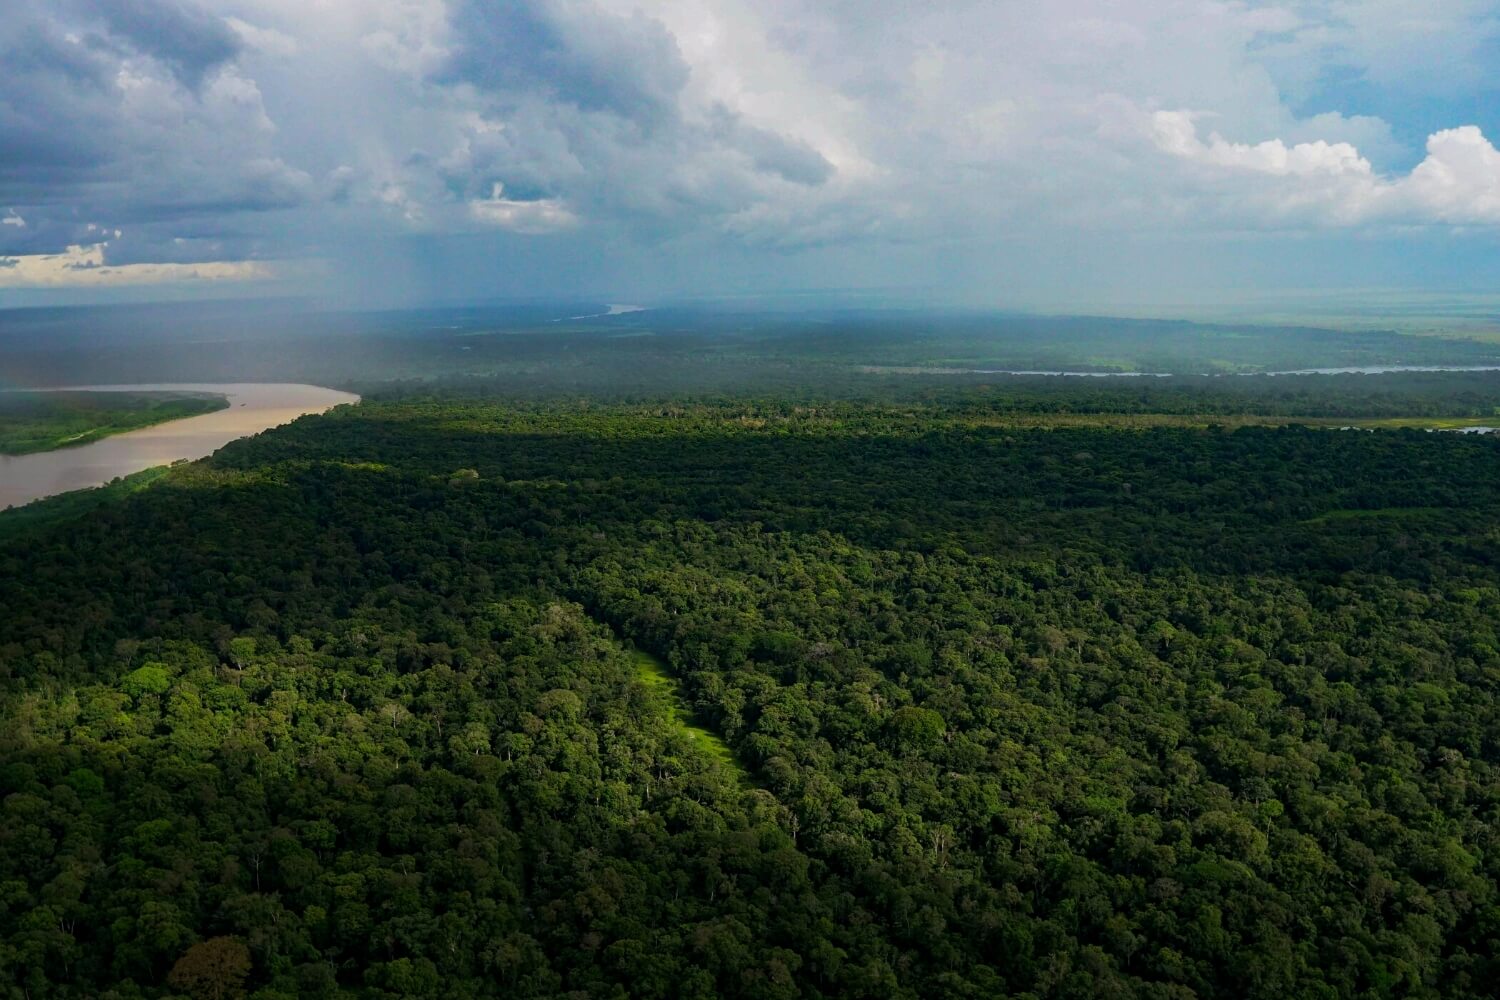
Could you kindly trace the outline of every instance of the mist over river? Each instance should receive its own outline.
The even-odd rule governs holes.
[[[222,395],[229,401],[229,408],[115,435],[80,446],[17,456],[0,456],[0,510],[72,490],[102,485],[118,477],[182,459],[193,460],[205,457],[231,441],[279,426],[306,414],[321,413],[339,404],[359,402],[359,395],[311,385],[274,383],[159,383],[118,385],[88,385],[61,387],[72,391],[173,391]]]

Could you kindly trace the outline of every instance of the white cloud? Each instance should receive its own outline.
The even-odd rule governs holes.
[[[130,233],[133,259],[182,259],[172,238],[191,232],[195,256],[346,260],[351,283],[370,280],[358,254],[390,263],[385,240],[495,230],[529,235],[569,230],[672,275],[739,253],[772,271],[803,249],[835,247],[852,269],[905,252],[935,260],[982,260],[998,247],[1087,233],[1179,235],[1205,247],[1216,231],[1500,223],[1494,147],[1472,126],[1434,133],[1420,167],[1396,177],[1388,165],[1422,157],[1402,141],[1414,128],[1340,107],[1336,80],[1360,80],[1362,110],[1379,109],[1382,92],[1422,95],[1390,107],[1441,107],[1441,94],[1477,95],[1499,19],[1492,0],[1010,0],[914,4],[904,0],[186,0],[231,36],[223,58],[174,57],[161,40],[116,38],[80,5],[11,0],[25,16],[0,17],[0,57],[51,39],[54,48],[0,82],[0,104],[18,112],[0,123],[0,179],[7,248],[35,256]],[[1471,119],[1435,120],[1417,135]]]
[[[1150,116],[1149,133],[1158,150],[1209,169],[1207,181],[1240,175],[1266,175],[1280,179],[1273,186],[1249,186],[1234,190],[1218,189],[1226,200],[1237,200],[1245,212],[1270,209],[1280,216],[1301,213],[1312,223],[1350,224],[1386,221],[1409,223],[1500,224],[1500,154],[1478,127],[1470,125],[1438,132],[1428,137],[1426,158],[1404,177],[1380,177],[1352,144],[1317,141],[1289,145],[1277,138],[1253,145],[1230,142],[1213,132],[1206,141],[1200,138],[1191,111],[1158,111]]]
[[[1432,217],[1453,223],[1484,222],[1500,224],[1500,154],[1475,125],[1435,132],[1427,141],[1427,156],[1412,172],[1403,185],[1412,200],[1425,208]]]
[[[1160,148],[1175,155],[1218,166],[1249,170],[1277,175],[1299,175],[1322,174],[1367,177],[1373,173],[1370,163],[1350,143],[1331,143],[1321,140],[1288,145],[1278,138],[1252,145],[1228,142],[1217,133],[1212,133],[1206,143],[1199,138],[1191,113],[1182,111],[1158,111],[1152,117],[1153,137]]]
[[[404,74],[419,76],[440,66],[448,55],[448,8],[444,0],[389,0],[370,8],[371,29],[361,37],[360,43],[365,52],[379,64]]]
[[[1382,119],[1325,109],[1303,118],[1289,111],[1279,83],[1294,65],[1362,67],[1361,58],[1390,59],[1391,20],[1418,17],[1383,0],[1384,16],[1339,0],[1113,0],[1019,0],[1003,5],[967,0],[932,6],[881,0],[858,4],[793,0],[530,0],[497,7],[474,0],[221,0],[244,42],[263,50],[262,30],[290,40],[289,57],[257,68],[264,75],[296,63],[296,76],[338,81],[339,87],[282,85],[276,102],[267,76],[244,90],[244,115],[264,101],[269,116],[294,142],[333,150],[318,163],[299,162],[313,176],[342,178],[324,186],[327,198],[437,233],[484,225],[528,234],[614,223],[649,241],[695,234],[754,246],[965,239],[1002,229],[1181,227],[1252,224],[1335,225],[1411,216],[1438,196],[1391,198],[1375,164],[1406,154]],[[1162,175],[1154,151],[1114,138],[1099,109],[1115,98],[1134,108],[1212,108],[1213,133],[1182,112],[1162,111],[1154,121],[1157,147],[1201,168],[1194,188]],[[1414,35],[1455,40],[1485,20],[1478,0],[1439,0]],[[551,197],[531,202],[492,191],[496,181],[512,190],[547,191]],[[1471,214],[1456,202],[1425,221],[1453,222]],[[373,114],[339,100],[354,89],[369,96]],[[453,68],[478,37],[483,41],[462,73]],[[1255,144],[1230,141],[1229,134],[1275,136]],[[1237,173],[1261,178],[1236,188]]]
[[[542,199],[529,201],[505,199],[503,184],[497,183],[492,186],[491,198],[471,201],[469,207],[471,215],[481,222],[517,233],[532,235],[549,233],[571,228],[579,223],[577,217],[558,199]]]
[[[300,45],[294,37],[278,30],[255,25],[234,17],[228,17],[225,21],[247,47],[262,54],[282,58],[290,58],[300,53]]]
[[[105,263],[105,243],[90,245],[72,245],[63,253],[0,257],[0,287],[15,288],[98,287],[165,284],[191,282],[242,282],[268,280],[276,276],[268,264],[246,261],[221,261],[194,263],[140,263],[113,265]]]
[[[1323,30],[1318,37],[1329,49],[1318,62],[1335,62],[1359,68],[1370,82],[1411,92],[1438,95],[1467,95],[1493,78],[1493,44],[1500,35],[1500,13],[1492,0],[1425,0],[1417,5],[1404,0],[1324,0],[1316,5]]]

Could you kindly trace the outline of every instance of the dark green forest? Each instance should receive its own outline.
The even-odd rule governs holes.
[[[31,519],[0,543],[0,990],[7,997],[1127,998],[1492,996],[1500,965],[1500,439],[1406,429],[1339,432],[1312,419],[1494,413],[1494,377],[1366,382],[1276,382],[1263,390],[1133,386],[924,384],[881,398],[506,398],[479,382],[406,386],[238,443],[79,515]]]

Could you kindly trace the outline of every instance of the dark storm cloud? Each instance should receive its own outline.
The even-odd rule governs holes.
[[[738,109],[704,96],[673,33],[652,13],[618,14],[595,0],[459,0],[372,5],[340,47],[316,52],[343,23],[340,11],[313,5],[306,34],[295,41],[275,30],[295,27],[252,0],[10,0],[0,32],[0,212],[15,209],[27,224],[0,229],[0,254],[46,254],[107,241],[110,261],[182,260],[184,255],[274,251],[294,224],[315,232],[328,211],[434,231],[500,228],[527,233],[613,223],[647,240],[713,227],[750,233],[788,213],[813,220],[789,205],[765,212],[788,192],[810,193],[836,174],[820,151],[772,122],[749,119]],[[379,89],[387,82],[368,75],[370,55],[385,72],[410,73],[422,89],[380,89],[369,114],[334,93],[306,94],[304,82],[317,60],[330,59]],[[286,103],[294,98],[332,113],[367,159],[338,146],[321,124]],[[384,134],[415,94],[433,102],[427,112]],[[264,107],[258,76],[280,100],[274,123]],[[281,39],[274,62],[267,59],[266,38]]]
[[[571,293],[591,278],[618,291],[748,283],[910,280],[914,267],[991,296],[996,273],[1071,301],[1076,268],[1019,248],[1032,237],[1072,248],[1083,233],[1156,234],[1209,244],[1218,232],[1344,229],[1443,224],[1491,227],[1500,224],[1500,161],[1493,122],[1457,105],[1388,123],[1365,101],[1332,94],[1318,67],[1350,66],[1386,87],[1434,95],[1433,74],[1481,80],[1499,25],[1480,0],[1430,0],[1416,34],[1389,4],[1197,0],[968,0],[936,5],[880,0],[207,0],[0,0],[0,255],[74,254],[78,261],[324,260],[357,298],[378,291],[413,241],[412,288],[445,266],[434,247],[453,246],[453,269],[486,294],[508,281],[529,294],[540,277]],[[1135,254],[1099,287],[1139,283]],[[1214,253],[1194,254],[1193,265],[1208,275]]]
[[[834,171],[832,166],[824,156],[804,142],[747,124],[735,117],[726,114],[721,117],[722,126],[720,134],[728,143],[748,157],[757,170],[773,173],[791,182],[810,186],[822,184],[830,178]]]
[[[0,21],[0,43],[3,47],[7,75],[24,76],[49,75],[67,79],[76,84],[102,88],[108,83],[108,64],[90,47],[66,42],[58,23],[46,17],[35,7],[22,0],[21,5]]]
[[[0,100],[0,200],[16,200],[18,191],[69,179],[72,175],[98,165],[107,155],[104,132],[112,125],[107,109],[110,68],[106,60],[91,48],[65,41],[61,27],[24,2],[20,8],[0,19]]]
[[[447,65],[435,76],[442,82],[467,82],[492,92],[533,94],[589,112],[609,112],[650,129],[674,118],[677,98],[690,73],[672,37],[660,23],[641,16],[621,17],[575,0],[544,0],[538,3],[494,3],[483,0],[464,0],[454,5],[449,17],[457,44]]]
[[[488,121],[468,130],[451,153],[408,164],[410,177],[429,164],[444,190],[469,200],[489,198],[497,183],[515,200],[558,199],[570,218],[625,221],[639,236],[654,238],[728,222],[788,184],[807,189],[826,183],[835,171],[821,153],[802,140],[747,121],[741,113],[692,90],[692,72],[674,36],[661,20],[643,13],[619,15],[590,0],[546,0],[500,4],[478,0],[458,0],[448,6],[447,58],[427,79],[455,95],[474,93],[484,102]],[[519,207],[502,212],[481,204],[473,216],[503,225]],[[423,183],[414,178],[408,190],[421,190]]]
[[[79,6],[100,18],[107,27],[112,39],[125,43],[137,52],[151,56],[170,68],[180,81],[193,88],[200,86],[206,75],[233,59],[240,51],[240,42],[221,17],[177,0],[89,0]]]
[[[120,240],[113,231],[128,226],[137,245],[172,242],[171,230],[181,219],[280,209],[301,203],[309,195],[309,178],[270,153],[269,127],[255,82],[235,73],[239,42],[222,18],[199,6],[174,0],[7,0],[0,26],[0,212],[16,210],[27,224],[0,227],[0,254],[58,252],[70,245]]]

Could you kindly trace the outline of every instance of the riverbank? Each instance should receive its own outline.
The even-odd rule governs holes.
[[[0,392],[0,455],[17,456],[85,445],[110,436],[227,409],[230,402],[222,395],[169,392],[129,392],[16,390]]]
[[[52,496],[101,485],[155,467],[206,457],[227,443],[340,405],[360,402],[359,395],[317,386],[283,383],[188,383],[182,384],[98,385],[66,387],[67,392],[109,393],[114,392],[155,393],[222,397],[228,405],[215,411],[108,436],[80,446],[13,456],[0,455],[0,510]]]

